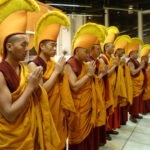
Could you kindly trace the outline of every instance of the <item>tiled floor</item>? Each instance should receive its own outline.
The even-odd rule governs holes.
[[[106,145],[104,147],[100,147],[100,150],[150,150],[150,113],[146,115],[144,115],[142,120],[138,120],[138,123],[136,124],[129,121],[128,122],[126,126],[121,126],[121,128],[116,131],[119,131],[119,135],[111,135],[112,139],[112,141],[108,141]]]

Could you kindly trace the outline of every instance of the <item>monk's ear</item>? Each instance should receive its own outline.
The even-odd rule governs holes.
[[[6,48],[8,52],[11,52],[13,48],[13,44],[11,43],[6,43]]]
[[[46,47],[45,46],[43,42],[42,41],[39,46],[41,51],[42,50]]]

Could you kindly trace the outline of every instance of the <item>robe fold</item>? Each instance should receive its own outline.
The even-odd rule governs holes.
[[[123,67],[119,65],[117,69],[117,77],[115,89],[114,94],[115,92],[115,100],[116,98],[118,103],[115,105],[119,105],[121,107],[119,108],[118,106],[119,112],[119,118],[118,116],[119,120],[117,121],[116,119],[116,123],[119,122],[118,127],[120,123],[123,124],[125,124],[127,120],[128,111],[127,107],[132,104],[133,95],[132,82],[130,72],[128,66],[126,65]]]
[[[46,91],[40,86],[39,85],[39,89],[31,95],[28,103],[20,114],[13,123],[8,122],[3,116],[4,115],[0,114],[0,149],[7,150],[26,150],[24,149],[33,150],[57,150],[55,149],[59,144],[60,140],[56,130],[52,116],[49,107],[48,99]],[[3,74],[7,84],[10,91],[14,91],[11,93],[12,97],[12,102],[15,102],[22,94],[27,85],[27,77],[29,73],[27,68],[24,65],[20,64],[20,76],[18,77],[16,73],[8,63],[4,61],[0,65],[0,70]],[[17,78],[15,79],[14,80],[15,75]]]
[[[106,139],[105,128],[101,128],[101,126],[105,126],[106,122],[106,111],[105,100],[106,102],[105,97],[105,83],[103,77],[102,79],[98,81],[98,75],[100,74],[101,70],[102,69],[104,65],[99,62],[101,61],[97,59],[96,62],[95,80],[95,86],[97,98],[97,113],[96,122],[96,126],[94,130],[95,144],[95,149],[98,149],[100,144],[102,144],[102,143],[100,140],[102,139],[102,141],[106,141]],[[89,57],[87,61],[90,61],[94,60],[93,57]],[[103,143],[104,145],[106,142]]]
[[[58,147],[57,146],[57,150],[61,150],[65,147],[66,143],[66,140],[68,136],[68,124],[73,118],[75,111],[76,111],[75,108],[71,93],[69,83],[68,78],[65,72],[64,71],[63,75],[59,75],[53,87],[48,93],[48,97],[50,109],[55,123],[58,134],[60,138],[60,143]],[[45,68],[47,68],[46,69],[43,76],[43,81],[46,82],[50,77],[54,70],[56,62],[55,61],[51,59],[47,62],[46,67],[41,58],[38,56],[33,62],[39,66],[39,65]]]
[[[130,111],[131,116],[135,116],[139,114],[141,111],[140,107],[142,106],[139,106],[143,103],[142,96],[144,88],[144,75],[142,71],[138,72],[136,75],[132,75],[131,73],[132,84],[133,90],[133,103],[130,107],[129,113]],[[134,60],[130,58],[127,64],[130,62],[133,63],[133,64],[136,70],[139,66],[139,62],[136,60]]]
[[[108,114],[107,118],[108,117],[107,131],[109,131],[113,129],[114,129],[114,130],[120,126],[120,107],[118,102],[118,98],[116,98],[115,94],[115,90],[117,82],[117,71],[115,70],[111,75],[110,77],[109,75],[109,84],[110,88],[109,86],[110,91],[109,91],[111,106],[112,104],[112,112]],[[113,65],[114,59],[115,58],[110,57],[112,58],[108,58],[104,53],[101,57],[105,63],[106,64],[109,66],[110,69]]]
[[[69,125],[69,141],[70,147],[69,145],[69,150],[74,150],[74,149],[78,150],[82,149],[87,150],[94,150],[94,134],[93,127],[95,126],[96,120],[96,98],[97,100],[95,88],[94,81],[91,77],[77,92],[73,92],[72,90],[72,95],[74,102],[76,110],[76,112],[75,116],[73,120]],[[77,76],[78,80],[80,80],[87,72],[88,67],[86,63],[84,63],[84,62],[80,64],[76,58],[72,57],[66,62],[71,66],[71,67]],[[81,68],[78,66],[82,66]]]
[[[142,99],[143,99],[142,103],[143,101],[141,108],[142,106],[141,110],[141,113],[144,113],[145,114],[150,112],[150,71],[146,71],[147,67],[150,66],[150,64],[146,64],[148,65],[143,69],[144,77],[144,82],[145,80],[144,85],[144,89]]]

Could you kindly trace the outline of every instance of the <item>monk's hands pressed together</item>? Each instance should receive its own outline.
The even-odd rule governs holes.
[[[145,63],[143,59],[140,64],[140,68],[143,69],[145,67]]]
[[[34,89],[38,87],[39,84],[43,74],[43,68],[40,66],[39,66],[35,68],[33,72],[29,74],[27,78],[28,84],[29,87],[34,90]]]
[[[108,65],[104,65],[102,69],[101,70],[100,74],[98,76],[98,80],[99,80],[107,74],[109,69]]]
[[[92,76],[94,75],[96,67],[96,65],[95,61],[90,61],[92,62],[88,63],[88,70],[87,75],[91,77]]]
[[[101,74],[102,72],[103,76],[107,74],[107,72],[109,69],[108,65],[103,65],[105,66],[101,69]]]
[[[123,67],[124,66],[125,66],[126,61],[124,57],[123,59],[122,57],[120,65]]]
[[[54,71],[59,74],[64,70],[64,65],[65,67],[66,60],[64,56],[60,57],[60,58],[56,64],[55,66],[55,70]]]
[[[117,56],[114,60],[114,61],[113,65],[116,66],[120,65],[119,64],[119,58]]]

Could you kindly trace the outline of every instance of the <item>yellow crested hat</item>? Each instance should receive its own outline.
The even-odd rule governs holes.
[[[129,57],[130,53],[130,52],[134,51],[138,51],[139,50],[139,46],[142,45],[144,45],[144,42],[138,38],[136,36],[134,39],[133,37],[127,46],[126,45],[125,52],[126,56]]]
[[[126,35],[122,35],[122,36],[117,37],[114,43],[115,48],[114,53],[115,54],[118,49],[123,49],[124,51],[126,47],[131,40],[130,36]]]
[[[101,46],[102,46],[102,50],[104,53],[104,45],[107,43],[114,43],[114,42],[116,38],[119,33],[119,29],[115,26],[111,26],[107,28],[107,35],[104,42]]]
[[[115,41],[116,35],[120,34],[119,33],[119,29],[118,28],[114,26],[111,26],[107,28],[108,35],[107,36],[105,39],[104,44],[109,43],[113,43]]]
[[[56,11],[52,11],[50,12],[49,12],[43,15],[40,19],[36,27],[36,29],[34,39],[34,45],[37,52],[38,54],[39,52],[39,46],[42,41],[45,40],[57,41],[57,39],[60,29],[60,25],[62,25],[68,27],[70,26],[70,23],[67,17],[64,13]]]
[[[77,48],[80,47],[80,48],[84,48],[88,50],[90,50],[93,44],[94,45],[98,39],[98,41],[102,41],[103,42],[105,38],[105,35],[103,29],[100,27],[95,23],[88,23],[84,25],[79,28],[74,37],[72,43],[72,49],[73,51]]]
[[[98,24],[98,27],[102,30],[105,37],[105,39],[108,34],[107,29],[105,26],[104,26],[100,24]],[[94,44],[95,45],[101,45],[99,44],[103,41],[99,41],[98,38]]]
[[[40,8],[40,11],[38,12],[27,12],[27,33],[29,33],[30,37],[29,45],[29,49],[31,49],[33,47],[34,43],[34,35],[36,27],[36,25],[39,20],[42,16],[43,15],[48,12],[51,11],[60,11],[60,12],[62,11],[58,9],[51,6],[47,5],[44,3],[37,1],[36,1]]]
[[[150,51],[150,44],[146,44],[141,48],[140,53],[140,58],[144,56],[148,56]]]
[[[4,60],[5,56],[4,51],[5,47],[5,42],[8,37],[15,34],[24,34],[26,33],[27,17],[27,11],[39,11],[39,7],[35,1],[33,0],[1,0],[0,3],[0,24],[1,22],[0,27],[1,32],[0,35],[0,55],[2,55]]]

